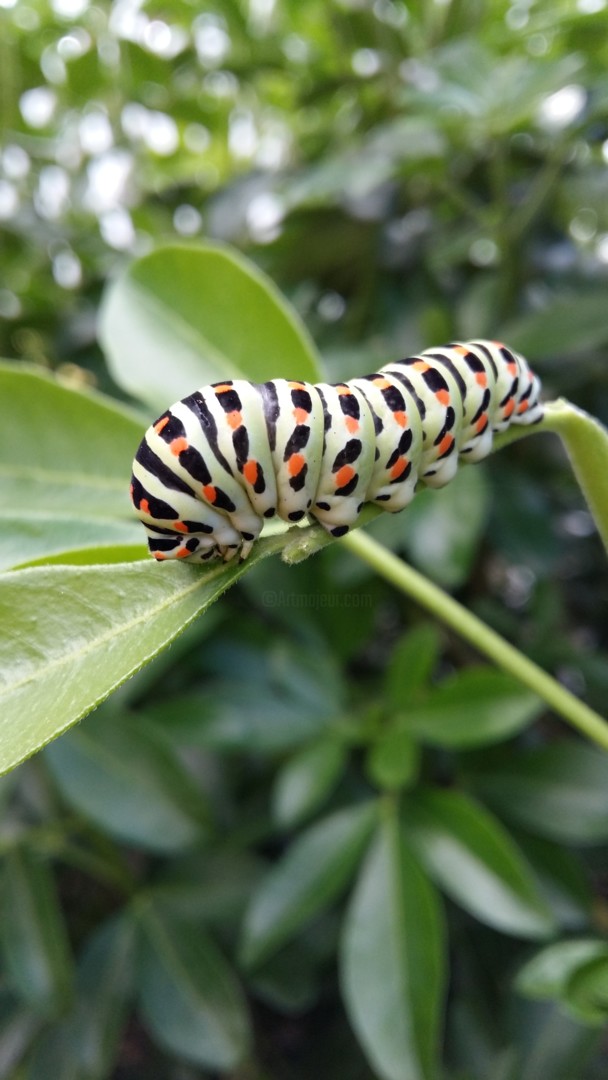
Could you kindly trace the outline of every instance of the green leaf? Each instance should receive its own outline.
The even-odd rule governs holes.
[[[24,849],[15,848],[4,857],[0,880],[0,935],[8,982],[19,996],[37,1013],[54,1015],[58,1013],[66,1006],[72,991],[73,971],[66,930],[56,894],[54,878],[45,861]]]
[[[489,496],[483,468],[477,466],[470,468],[464,464],[450,484],[441,490],[423,493],[415,500],[401,519],[403,523],[403,543],[413,563],[433,580],[447,588],[454,588],[467,580],[487,519],[489,507]]]
[[[0,570],[60,552],[121,543],[137,543],[143,537],[130,507],[128,492],[131,461],[143,433],[143,423],[117,403],[100,395],[86,394],[67,388],[41,370],[0,363],[0,399],[3,404],[3,419],[0,428]]]
[[[517,842],[534,871],[542,894],[553,913],[560,926],[572,931],[588,926],[592,904],[592,892],[587,870],[578,855],[553,842],[531,835],[520,830],[516,835]]]
[[[543,702],[509,675],[487,667],[465,669],[447,680],[438,687],[433,689],[422,703],[403,708],[408,729],[422,740],[431,744],[453,749],[489,744],[507,738],[526,727],[546,708]]]
[[[318,354],[304,326],[278,289],[254,264],[233,250],[217,245],[170,245],[134,262],[107,292],[100,316],[100,338],[114,378],[126,391],[160,409],[201,386],[222,379],[243,377],[257,382],[279,377],[298,378],[314,382],[320,377]]]
[[[68,1045],[81,1067],[81,1076],[89,1080],[102,1080],[111,1075],[116,1059],[127,1015],[128,1006],[133,990],[135,927],[131,919],[121,916],[101,924],[87,942],[78,965],[76,988],[76,1006],[74,1016],[66,1022],[68,1029]]]
[[[517,1057],[512,1069],[507,1075],[510,1080],[577,1080],[587,1075],[587,1063],[592,1052],[598,1049],[598,1033],[574,1021],[564,1010],[563,1006],[546,1002],[540,1003],[527,1000],[517,1002],[512,1017],[512,1037],[518,1049]]]
[[[0,1063],[0,1077],[4,1080],[18,1080],[20,1074],[17,1068],[39,1026],[39,1019],[32,1010],[20,1001],[4,986],[0,991],[0,1045],[2,1049],[2,1055]]]
[[[343,769],[345,761],[344,747],[334,740],[323,739],[294,754],[278,773],[275,782],[272,795],[273,817],[282,828],[291,828],[310,816],[324,801],[335,785]]]
[[[241,954],[244,962],[249,968],[260,964],[337,897],[353,874],[372,829],[376,815],[376,803],[369,802],[338,811],[315,824],[293,842],[286,854],[270,872],[255,891],[244,921]]]
[[[46,1030],[38,1040],[28,1062],[27,1080],[107,1080],[113,1071],[127,1014],[127,1005],[132,993],[134,962],[134,925],[128,918],[119,917],[101,925],[87,942],[78,966],[75,1001],[70,1014]]]
[[[414,742],[409,733],[402,730],[394,729],[384,733],[373,743],[368,754],[366,765],[367,771],[372,782],[382,789],[388,791],[399,790],[409,786],[416,780],[420,755],[418,744]]]
[[[366,858],[346,917],[341,948],[341,984],[348,1016],[374,1070],[382,1080],[434,1080],[445,979],[444,931],[440,905],[433,889],[400,834],[396,818],[387,815]]]
[[[504,754],[496,765],[484,765],[470,774],[469,778],[475,791],[508,819],[524,826],[532,832],[562,842],[576,844],[595,844],[604,842],[608,837],[608,755],[573,739],[566,740],[522,753]]]
[[[246,1005],[241,989],[231,969],[213,941],[201,927],[199,923],[175,919],[149,901],[140,901],[137,908],[144,932],[140,953],[138,980],[141,1012],[146,1025],[160,1046],[179,1057],[208,1068],[224,1071],[235,1068],[246,1056],[249,1050],[251,1036]]]
[[[574,973],[568,985],[564,1003],[575,1017],[591,1025],[604,1025],[608,1019],[608,954],[582,967]]]
[[[0,577],[0,772],[7,771],[81,718],[165,646],[258,560],[282,548],[283,536],[259,541],[246,563],[205,567],[159,564],[151,561],[94,567],[57,567],[26,569]]]
[[[204,799],[189,775],[169,750],[148,728],[145,723],[128,714],[109,714],[103,710],[46,750],[45,758],[62,793],[69,803],[108,833],[127,843],[160,852],[176,851],[200,841],[206,831],[207,808]]]
[[[513,347],[533,361],[560,356],[570,356],[604,345],[608,340],[608,316],[604,290],[591,290],[582,294],[557,296],[542,310],[530,313],[501,329],[501,335]]]
[[[391,710],[409,708],[412,697],[419,693],[431,677],[438,661],[441,647],[441,640],[439,632],[432,624],[423,624],[411,630],[398,641],[393,651],[387,672],[386,683],[387,707]]]
[[[560,941],[550,945],[540,951],[520,969],[516,981],[516,987],[519,992],[531,998],[544,998],[561,999],[566,995],[569,982],[580,969],[597,960],[608,961],[608,943],[599,939],[582,938],[565,941]]]
[[[555,930],[550,911],[542,899],[533,875],[524,858],[507,832],[490,814],[468,797],[458,792],[423,789],[411,796],[406,805],[405,814],[407,832],[421,860],[437,883],[458,903],[481,921],[504,932],[524,937],[543,937]]]

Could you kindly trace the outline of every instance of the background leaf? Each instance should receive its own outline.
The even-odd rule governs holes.
[[[252,968],[269,956],[339,895],[354,872],[374,824],[376,805],[369,802],[341,810],[320,821],[298,837],[282,860],[277,864],[256,889],[244,919],[241,955],[245,964]]]
[[[269,279],[235,252],[217,245],[195,246],[174,245],[161,248],[132,265],[109,290],[101,313],[100,336],[114,378],[128,393],[145,400],[159,411],[201,386],[221,379],[242,377],[260,381],[281,376],[316,381],[319,377],[318,355],[306,329]]]
[[[505,932],[524,937],[541,937],[549,935],[554,929],[553,919],[540,894],[530,868],[505,830],[480,806],[459,792],[427,789],[422,788],[409,798],[405,811],[406,830],[420,859],[432,876],[451,897],[482,921]]]
[[[250,1038],[249,1020],[245,1001],[236,979],[214,942],[199,925],[172,918],[148,901],[139,906],[139,915],[145,933],[140,954],[139,987],[142,1012],[147,1025],[162,1046],[182,1058],[205,1067],[226,1071],[238,1065],[248,1053]]]
[[[506,818],[524,826],[533,833],[567,843],[584,844],[602,843],[608,836],[608,756],[582,743],[568,741],[540,747],[523,754],[505,756],[497,766],[492,766],[470,773],[474,789]]]
[[[92,546],[142,543],[141,529],[133,516],[128,494],[131,461],[143,432],[143,423],[112,399],[69,389],[40,369],[0,363],[0,399],[3,403],[3,422],[0,428],[0,569],[16,566],[41,557]]]
[[[545,707],[542,701],[511,677],[497,670],[478,667],[459,672],[431,690],[425,700],[410,707],[404,705],[404,720],[408,729],[424,742],[448,748],[469,747],[491,743],[507,738],[530,724]]]
[[[435,1058],[443,1004],[444,975],[443,930],[440,905],[432,887],[410,852],[398,830],[397,822],[391,817],[384,820],[364,864],[347,914],[341,947],[341,981],[348,1014],[375,1072],[384,1080],[431,1080],[436,1075]]]

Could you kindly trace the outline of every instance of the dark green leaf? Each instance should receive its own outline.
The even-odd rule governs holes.
[[[106,712],[99,713],[47,749],[45,756],[56,781],[68,802],[106,831],[126,842],[161,852],[175,851],[191,845],[205,835],[207,812],[205,800],[187,773],[168,749],[144,724],[128,714]]]
[[[413,698],[417,695],[429,680],[439,659],[441,640],[439,632],[432,624],[423,624],[409,631],[395,646],[388,669],[386,679],[387,707],[392,710],[409,709]]]
[[[411,796],[406,806],[406,828],[421,860],[434,878],[451,897],[482,921],[505,932],[524,937],[544,937],[552,932],[554,924],[550,911],[542,899],[532,872],[518,848],[504,828],[481,806],[459,792],[422,789]]]
[[[284,828],[291,828],[310,816],[324,801],[336,783],[344,766],[345,758],[344,748],[336,741],[324,740],[315,743],[292,756],[276,777],[272,798],[273,806],[273,815],[278,824]]]
[[[375,803],[368,803],[338,811],[314,825],[296,839],[279,862],[257,888],[245,917],[241,951],[244,963],[251,967],[260,964],[339,895],[354,872],[374,824],[377,810]]]
[[[164,1049],[182,1058],[204,1067],[224,1071],[235,1068],[247,1055],[251,1037],[246,1003],[236,978],[214,942],[198,923],[173,918],[149,901],[142,901],[138,908],[144,934],[140,955],[138,979],[142,1015],[152,1035]]]
[[[520,753],[503,756],[498,764],[474,771],[471,776],[474,789],[505,817],[526,827],[532,832],[562,842],[578,844],[597,844],[608,839],[608,755],[572,739],[566,739],[561,742]]]
[[[440,905],[433,889],[404,842],[395,819],[387,815],[365,861],[347,914],[341,950],[341,982],[349,1018],[375,1071],[382,1080],[434,1080],[437,1074],[435,1061],[441,1020],[445,975],[443,928]]]
[[[462,748],[488,744],[507,738],[530,724],[545,707],[543,702],[509,675],[490,668],[480,667],[465,670],[452,677],[430,692],[423,702],[410,707],[404,706],[408,729],[425,742],[448,748]]]
[[[45,861],[24,849],[15,848],[4,857],[0,882],[1,902],[0,935],[9,984],[32,1009],[41,1014],[56,1014],[62,1011],[68,1003],[72,989],[73,971],[66,930],[56,893],[54,878]]]
[[[380,788],[388,791],[404,789],[413,783],[417,774],[420,754],[418,744],[414,742],[409,733],[398,729],[393,729],[384,733],[373,743],[368,754],[366,765],[371,780]]]

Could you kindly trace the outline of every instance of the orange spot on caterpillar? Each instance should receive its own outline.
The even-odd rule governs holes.
[[[422,372],[429,370],[430,366],[427,362],[422,360],[418,360],[411,365],[413,369]]]
[[[478,433],[483,431],[487,423],[487,414],[483,413],[477,422],[475,426]]]
[[[350,434],[353,434],[359,430],[359,421],[355,418],[349,416],[345,418],[345,424]]]
[[[258,475],[258,464],[254,459],[249,459],[243,467],[243,475],[249,484],[254,485],[256,482]]]
[[[392,414],[396,422],[400,427],[405,428],[407,421],[407,414],[402,411],[396,411]]]
[[[452,435],[447,434],[442,440],[438,448],[439,454],[440,456],[444,454],[449,450],[453,443],[454,439]]]
[[[453,346],[453,351],[459,355],[464,356],[468,355],[470,350],[464,346],[460,345]]]
[[[141,499],[139,507],[140,511],[146,514],[150,515],[150,510],[149,503],[147,499]]]
[[[296,422],[296,424],[300,425],[305,424],[309,417],[309,413],[305,409],[298,407],[293,410],[292,414]]]
[[[355,471],[351,466],[345,465],[340,468],[336,474],[335,479],[336,483],[336,487],[341,488],[350,482],[355,475]]]
[[[210,503],[214,503],[216,499],[217,495],[216,488],[212,485],[206,485],[202,487],[202,493],[205,500]]]
[[[529,409],[529,400],[525,400],[520,403],[520,404],[517,410],[517,414],[522,414]]]
[[[164,561],[167,557],[162,553],[158,551],[154,551],[156,552],[153,552],[153,557],[158,561]]]
[[[292,477],[298,475],[304,467],[306,463],[305,457],[301,454],[295,453],[292,454],[287,463],[289,473]]]
[[[515,403],[513,398],[511,398],[504,407],[503,412],[503,418],[507,419],[506,418],[510,417],[513,412],[515,407]]]
[[[241,426],[242,422],[242,416],[240,412],[236,410],[234,410],[226,414],[226,418],[228,423],[230,427],[234,430]]]
[[[403,473],[407,467],[409,461],[405,458],[401,457],[397,461],[393,466],[390,471],[390,475],[392,479],[398,479]]]
[[[475,374],[475,380],[480,386],[485,388],[487,385],[487,374],[479,372]]]
[[[390,387],[391,383],[386,379],[382,377],[379,377],[372,380],[374,385],[380,389],[386,389]]]
[[[173,439],[169,445],[170,447],[171,453],[177,457],[182,452],[188,449],[188,441],[183,437],[180,437]]]
[[[177,531],[185,533],[189,533],[189,530],[185,523],[181,521],[177,521],[173,523],[173,528]]]
[[[446,390],[438,390],[435,395],[437,400],[443,405],[447,406],[450,402],[450,393]]]
[[[185,558],[192,553],[186,548],[182,548],[176,552],[176,558]]]
[[[507,365],[508,370],[512,375],[516,375],[518,370],[517,365],[515,362],[508,362]]]
[[[227,384],[217,384],[213,389],[217,396],[222,393],[232,391],[233,387]]]
[[[154,431],[158,434],[160,434],[166,425],[169,421],[169,416],[165,416],[154,424]]]
[[[291,389],[303,389],[304,387],[304,383],[300,381],[290,381],[289,380],[288,385]]]
[[[352,394],[352,389],[346,384],[339,384],[336,388],[341,396],[342,395],[347,396]]]

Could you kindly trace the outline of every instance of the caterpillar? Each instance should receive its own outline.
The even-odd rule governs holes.
[[[199,389],[167,409],[146,432],[134,459],[131,494],[136,513],[145,526],[150,552],[157,560],[176,558],[198,562],[217,556],[246,559],[266,520],[276,516],[295,523],[308,515],[335,537],[343,536],[356,522],[364,504],[370,501],[393,513],[409,505],[419,482],[438,489],[454,477],[460,458],[476,463],[490,453],[494,434],[513,424],[532,424],[541,420],[540,383],[524,358],[497,341],[481,341],[452,343],[388,364],[375,373],[335,384],[317,384],[279,379],[257,384],[244,380],[224,380]]]

